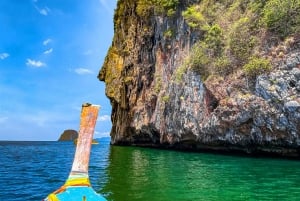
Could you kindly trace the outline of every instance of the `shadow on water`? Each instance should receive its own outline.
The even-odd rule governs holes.
[[[264,158],[252,158],[236,156],[196,153],[179,152],[135,147],[128,147],[110,146],[107,166],[105,170],[106,177],[104,183],[100,176],[99,185],[102,193],[111,201],[173,201],[230,200],[300,200],[300,161]]]

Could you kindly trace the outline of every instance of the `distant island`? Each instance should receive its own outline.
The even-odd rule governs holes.
[[[76,130],[68,129],[66,130],[64,130],[64,131],[60,136],[58,140],[59,141],[73,141],[78,138],[78,132]]]
[[[104,142],[110,142],[111,138],[109,137],[103,137],[99,138],[96,138],[97,141],[104,141],[102,142],[106,141]]]
[[[70,129],[66,129],[68,130],[64,130],[62,134],[60,136],[58,140],[59,141],[73,141],[75,145],[76,143],[77,145],[78,132],[76,130]],[[99,144],[100,139],[102,141],[110,141],[110,137],[101,137],[103,138],[93,139],[92,144]]]

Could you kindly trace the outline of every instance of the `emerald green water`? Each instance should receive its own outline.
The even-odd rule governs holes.
[[[107,165],[104,175],[106,175],[105,182],[102,177],[100,186],[101,192],[104,195],[111,201],[198,201],[255,200],[300,200],[300,161],[296,161],[280,159],[260,158],[252,158],[233,156],[220,155],[196,153],[190,153],[162,150],[131,147],[123,147],[111,146],[109,150]]]

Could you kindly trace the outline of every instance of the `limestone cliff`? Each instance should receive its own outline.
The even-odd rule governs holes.
[[[134,145],[196,150],[238,151],[249,153],[267,153],[291,156],[300,156],[300,39],[296,34],[300,24],[300,20],[296,22],[284,21],[289,27],[282,28],[277,24],[281,18],[274,21],[269,15],[273,8],[267,1],[242,1],[238,0],[222,1],[173,0],[169,1],[119,0],[114,19],[115,23],[115,33],[113,41],[98,77],[106,83],[106,94],[112,104],[112,117],[111,144]],[[298,14],[295,18],[300,19]]]

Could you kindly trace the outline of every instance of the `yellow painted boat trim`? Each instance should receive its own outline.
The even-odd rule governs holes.
[[[89,178],[77,178],[73,179],[68,179],[64,185],[65,187],[72,186],[90,186],[90,183]]]

